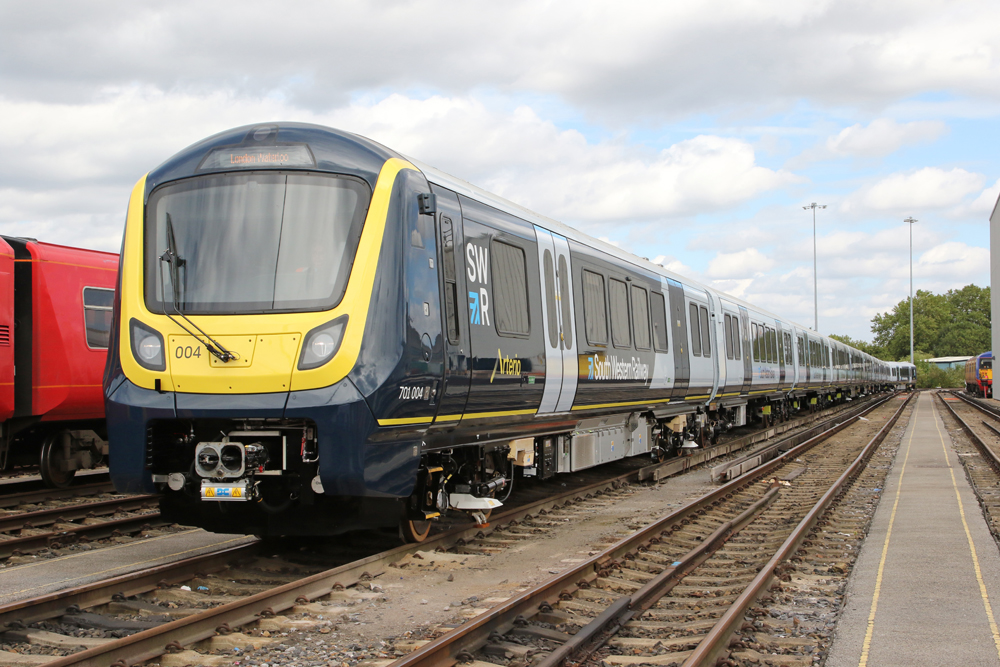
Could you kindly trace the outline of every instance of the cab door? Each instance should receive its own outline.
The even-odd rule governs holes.
[[[543,333],[545,349],[545,384],[538,413],[567,412],[571,410],[576,392],[578,378],[577,353],[572,278],[568,240],[564,237],[534,226],[539,260]]]
[[[465,410],[471,379],[471,342],[469,336],[469,320],[466,302],[466,277],[461,210],[457,195],[452,191],[433,185],[437,206],[438,254],[444,336],[445,362],[436,425],[452,428]]]

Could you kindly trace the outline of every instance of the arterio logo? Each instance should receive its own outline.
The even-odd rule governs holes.
[[[607,355],[598,354],[587,356],[588,373],[587,380],[647,380],[649,375],[648,365],[636,358],[624,359],[620,358],[615,355]]]

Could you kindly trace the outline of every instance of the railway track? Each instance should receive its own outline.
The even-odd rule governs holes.
[[[986,401],[969,397],[960,391],[938,392],[939,403],[950,417],[952,440],[983,510],[994,539],[1000,540],[1000,461],[1000,410]]]
[[[92,622],[115,628],[124,610],[146,614],[151,628],[132,628],[129,637],[101,636],[99,644],[58,659],[51,664],[131,664],[158,656],[166,651],[194,645],[206,651],[217,650],[222,643],[243,646],[261,642],[260,627],[297,627],[285,614],[323,614],[350,586],[385,573],[394,564],[420,551],[449,550],[462,553],[493,553],[524,540],[535,539],[546,524],[559,524],[572,519],[572,514],[632,492],[630,483],[657,475],[655,466],[628,472],[617,477],[494,514],[489,528],[457,526],[420,544],[394,548],[360,558],[344,548],[341,566],[309,574],[318,562],[330,562],[330,556],[270,559],[264,575],[244,563],[260,554],[260,544],[158,568],[155,574],[139,573],[0,608],[0,622],[21,634],[6,636],[21,655],[35,651],[42,645],[57,653],[69,653],[80,648],[70,639],[37,634],[62,629],[67,616],[78,616],[78,609],[87,609]],[[290,581],[279,582],[269,574],[276,567],[295,572]],[[215,639],[218,628],[234,630],[228,640]],[[258,637],[235,632],[236,627],[251,625]],[[220,581],[245,582],[228,593]],[[719,454],[734,450],[734,443],[720,445]],[[850,418],[842,414],[827,421],[843,421]],[[192,657],[192,664],[204,664],[205,658]],[[856,403],[847,410],[858,411],[864,408]],[[674,462],[665,462],[656,466],[670,466]],[[22,633],[35,632],[32,638]]]
[[[90,471],[79,471],[68,487],[57,489],[46,487],[40,476],[35,476],[14,477],[0,480],[0,507],[5,507],[12,503],[22,502],[16,498],[29,494],[62,493],[71,495],[78,494],[86,495],[88,489],[99,485],[109,491],[113,489],[107,469],[101,469]],[[13,496],[15,500],[8,500],[8,496]]]
[[[449,667],[459,662],[492,662],[491,657],[522,660],[536,667],[550,667],[596,660],[613,664],[713,665],[728,649],[730,634],[744,627],[744,615],[762,593],[768,594],[773,578],[786,579],[794,566],[786,561],[811,544],[807,537],[837,498],[845,492],[898,419],[905,406],[885,401],[873,407],[867,422],[858,422],[867,442],[845,446],[836,435],[856,421],[852,419],[792,449],[772,461],[654,523],[584,563],[496,607],[478,621],[470,622],[393,663],[393,667]]]

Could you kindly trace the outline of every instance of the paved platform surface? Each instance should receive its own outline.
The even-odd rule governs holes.
[[[134,541],[124,544],[81,552],[12,567],[0,571],[0,604],[21,600],[111,577],[217,550],[222,546],[227,548],[254,541],[254,537],[213,534],[197,528],[182,532]]]
[[[1000,613],[1000,552],[990,534],[981,510],[935,406],[936,398],[924,391],[919,397],[888,478],[879,507],[849,582],[847,600],[826,667],[940,666],[1000,665],[1000,639],[994,614]]]

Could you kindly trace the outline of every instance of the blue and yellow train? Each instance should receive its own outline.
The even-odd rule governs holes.
[[[114,313],[113,338],[104,382],[112,478],[120,492],[159,492],[165,517],[215,531],[262,534],[332,534],[356,527],[399,527],[406,540],[423,540],[434,518],[455,509],[483,518],[503,501],[516,477],[547,478],[635,455],[658,457],[706,444],[726,429],[891,387],[898,377],[885,362],[585,235],[353,134],[312,125],[281,123],[242,127],[213,136],[180,152],[137,182],[129,203]]]

